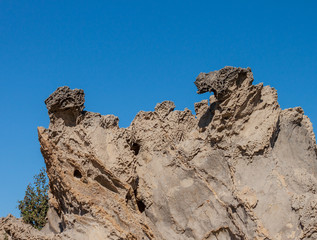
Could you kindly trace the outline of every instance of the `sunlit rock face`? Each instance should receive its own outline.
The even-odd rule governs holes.
[[[195,104],[195,114],[189,110],[177,111],[173,102],[167,101],[158,104],[153,112],[139,112],[128,128],[118,128],[118,117],[84,111],[84,91],[79,89],[72,90],[67,87],[58,88],[46,101],[50,120],[49,128],[38,127],[39,139],[50,182],[50,207],[47,226],[40,232],[29,227],[11,216],[0,220],[0,230],[15,239],[164,239],[168,240],[197,239],[317,239],[317,197],[316,193],[317,179],[317,148],[311,123],[300,108],[281,110],[278,104],[276,90],[263,84],[253,85],[253,76],[250,68],[226,67],[218,71],[199,74],[195,82],[199,93],[213,92],[208,99]]]

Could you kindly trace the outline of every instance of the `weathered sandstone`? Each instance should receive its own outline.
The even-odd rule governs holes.
[[[213,92],[209,99],[195,104],[195,115],[190,110],[176,111],[173,101],[158,103],[153,112],[139,112],[128,128],[118,128],[118,117],[84,111],[84,92],[78,89],[72,90],[67,87],[58,88],[46,101],[50,120],[49,128],[38,127],[38,132],[41,149],[46,164],[50,187],[50,207],[47,226],[40,232],[10,216],[0,219],[0,232],[6,232],[10,239],[155,239],[177,240],[182,239],[207,239],[211,240],[238,239],[317,239],[317,147],[311,123],[300,107],[283,110],[279,107],[276,90],[263,84],[253,85],[253,76],[250,69],[226,67],[218,71],[199,74],[195,82],[199,93]]]

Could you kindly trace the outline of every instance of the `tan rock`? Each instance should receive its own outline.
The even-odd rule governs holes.
[[[50,182],[50,210],[48,216],[48,225],[40,232],[10,216],[0,220],[0,229],[14,239],[177,239],[317,239],[317,200],[316,196],[317,150],[311,123],[300,108],[281,110],[278,104],[276,90],[262,84],[252,85],[253,79],[251,69],[226,67],[218,71],[200,74],[195,82],[199,93],[214,92],[210,99],[195,104],[195,116],[190,110],[176,111],[174,103],[169,101],[158,104],[153,112],[139,112],[128,128],[118,128],[118,118],[112,115],[103,116],[97,113],[84,112],[84,94],[82,90],[72,90],[66,87],[59,88],[46,101],[51,122],[48,129],[38,128],[39,139]]]

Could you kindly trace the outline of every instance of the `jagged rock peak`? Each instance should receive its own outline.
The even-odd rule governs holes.
[[[160,116],[165,117],[171,112],[175,109],[175,105],[174,102],[170,101],[165,101],[161,103],[158,103],[155,107],[155,112],[157,112]]]
[[[226,96],[228,92],[229,93],[242,86],[244,80],[248,86],[252,84],[253,80],[253,76],[250,68],[241,68],[227,66],[217,71],[213,71],[208,73],[200,73],[196,79],[195,84],[198,90],[197,93],[200,94],[208,92],[213,92],[218,100],[220,100]]]
[[[63,111],[70,109],[77,109],[81,111],[84,109],[84,104],[85,100],[84,96],[84,91],[81,89],[76,89],[72,90],[67,86],[62,86],[64,87],[60,87],[49,96],[45,101],[48,111],[52,113],[56,112]]]
[[[85,100],[84,96],[84,91],[81,89],[76,89],[72,90],[66,86],[57,88],[45,101],[47,107],[51,122],[51,124],[57,121],[58,123],[58,119],[63,121],[66,126],[72,126],[76,125],[77,118],[80,116],[84,108],[84,104]]]

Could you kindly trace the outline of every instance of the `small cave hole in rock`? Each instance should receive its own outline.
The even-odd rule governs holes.
[[[137,198],[137,188],[136,190],[135,188],[134,193],[136,200],[137,205],[140,212],[143,213],[145,210],[146,206],[143,202],[143,201]]]
[[[142,214],[143,213],[146,207],[144,203],[140,200],[137,200],[136,202],[139,210]]]
[[[130,194],[131,193],[127,193],[126,198],[126,203],[128,203],[132,198]]]
[[[236,208],[234,206],[230,205],[230,210],[231,208],[232,213],[236,213]]]
[[[79,179],[82,178],[82,175],[80,171],[76,169],[74,172],[74,177],[79,178]]]
[[[138,143],[134,143],[131,145],[131,149],[134,153],[134,155],[138,155],[138,154],[140,150],[140,145]]]

